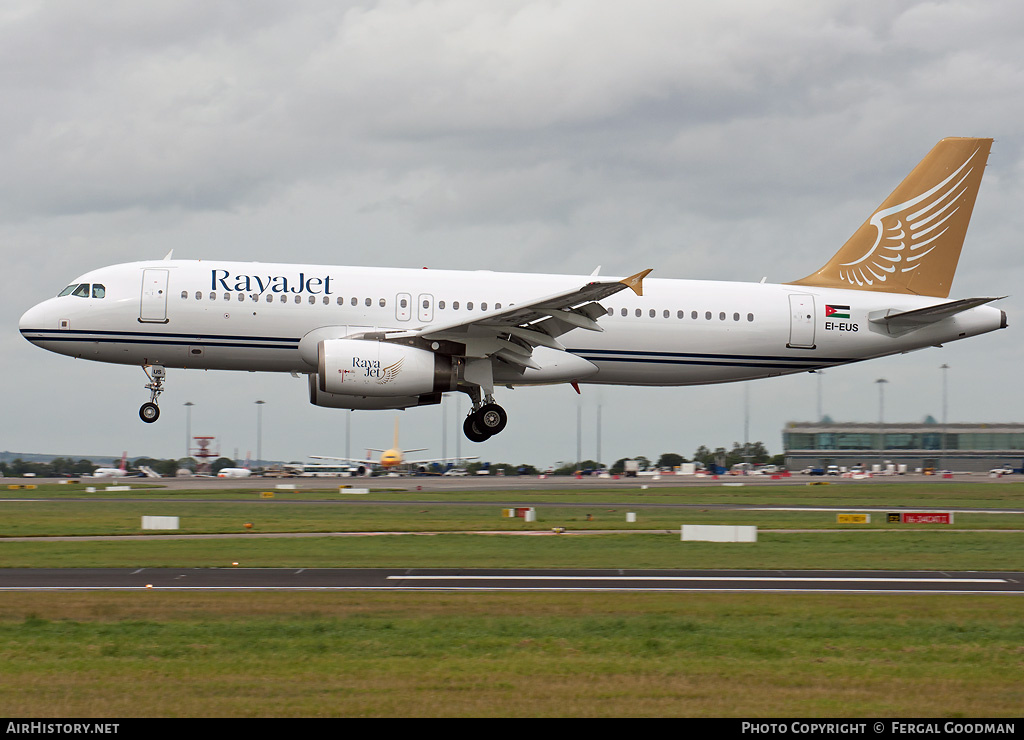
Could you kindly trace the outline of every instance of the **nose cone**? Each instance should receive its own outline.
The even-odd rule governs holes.
[[[23,314],[19,321],[19,328],[23,336],[29,341],[38,345],[42,331],[56,328],[54,321],[50,316],[53,312],[48,309],[50,301],[45,301],[32,307]]]

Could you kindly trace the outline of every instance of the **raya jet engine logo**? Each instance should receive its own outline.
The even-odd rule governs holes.
[[[375,379],[378,385],[390,383],[399,375],[405,358],[401,358],[391,365],[381,367],[379,360],[371,360],[353,357],[352,361],[353,369],[339,369],[338,371],[342,376],[343,383],[349,374],[355,374],[355,378],[366,379]]]

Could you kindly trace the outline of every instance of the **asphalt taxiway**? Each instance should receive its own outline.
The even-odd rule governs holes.
[[[115,590],[170,591],[310,590],[333,591],[453,591],[552,592],[585,591],[763,592],[986,594],[1024,595],[1024,572],[880,571],[682,570],[450,569],[228,568],[48,569],[0,569],[0,591],[111,591]]]

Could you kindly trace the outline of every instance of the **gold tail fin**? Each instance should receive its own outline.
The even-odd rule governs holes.
[[[968,225],[993,139],[965,138],[947,138],[940,141],[833,257],[826,265],[811,275],[789,284],[948,297]]]

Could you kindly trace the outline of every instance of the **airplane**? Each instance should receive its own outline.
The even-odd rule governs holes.
[[[406,461],[405,453],[424,451],[428,448],[418,448],[403,450],[399,448],[399,421],[396,416],[393,444],[392,448],[385,450],[374,448],[368,448],[369,451],[381,452],[380,458],[376,460],[365,458],[354,458],[310,455],[310,459],[325,460],[335,460],[357,464],[355,471],[359,476],[366,473],[366,466],[378,466],[386,471],[392,471],[403,466],[416,467],[423,471],[426,466],[435,463],[459,462],[466,460],[477,459],[476,456],[466,456],[443,458],[434,458]]]
[[[222,468],[217,474],[217,478],[245,478],[250,477],[252,471],[247,468]]]
[[[168,368],[279,372],[307,377],[310,404],[341,409],[400,409],[441,403],[442,393],[460,390],[473,402],[462,428],[468,439],[479,443],[503,431],[509,416],[495,401],[495,388],[551,384],[590,384],[680,386],[742,381],[818,370],[943,344],[1007,327],[1006,312],[989,305],[997,296],[947,300],[992,141],[984,138],[945,138],[937,144],[822,268],[803,278],[779,284],[647,278],[650,268],[625,278],[572,275],[231,262],[164,259],[108,266],[81,275],[55,296],[27,310],[19,322],[21,334],[38,347],[76,358],[140,366],[147,375],[150,400],[138,412],[143,422],[156,422]]]
[[[107,467],[99,467],[92,473],[91,477],[96,478],[121,477],[127,476],[127,451],[123,452],[119,468]]]

